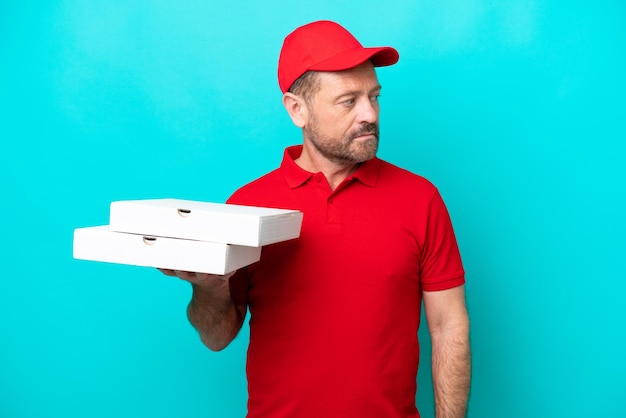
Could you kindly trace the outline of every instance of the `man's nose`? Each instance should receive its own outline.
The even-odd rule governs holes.
[[[376,123],[378,120],[378,107],[377,103],[367,98],[368,99],[361,100],[359,104],[357,118],[359,123]]]

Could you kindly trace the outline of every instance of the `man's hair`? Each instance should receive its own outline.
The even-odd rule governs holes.
[[[303,97],[306,102],[310,103],[315,95],[319,90],[320,87],[319,72],[313,71],[307,71],[294,82],[291,86],[288,91],[296,95]]]

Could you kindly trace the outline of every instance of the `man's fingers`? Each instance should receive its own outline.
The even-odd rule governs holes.
[[[193,283],[197,284],[201,284],[218,280],[222,281],[227,280],[236,272],[234,271],[228,273],[224,275],[218,275],[202,273],[199,273],[184,271],[167,269],[161,268],[157,268],[160,272],[168,276],[177,277],[183,280]]]
[[[158,268],[159,271],[168,276],[177,277],[183,280],[188,281],[197,282],[203,274],[185,271]]]
[[[195,283],[199,280],[200,273],[191,272],[185,271],[178,271],[177,269],[176,274],[179,278],[183,280],[188,281]]]

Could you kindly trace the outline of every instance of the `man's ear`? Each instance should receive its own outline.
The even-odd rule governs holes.
[[[297,127],[302,128],[304,127],[308,119],[308,110],[307,105],[303,98],[292,93],[288,92],[283,95],[282,100],[283,104],[289,115],[292,121]]]

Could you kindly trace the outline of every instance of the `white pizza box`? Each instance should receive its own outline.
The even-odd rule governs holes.
[[[80,228],[74,229],[73,255],[75,259],[89,260],[122,264],[215,274],[222,275],[253,263],[260,259],[261,247],[240,246],[221,243],[160,237],[149,235],[122,233],[111,231],[108,225],[94,227]]]
[[[146,200],[129,200],[112,202],[110,208],[110,227],[112,231],[215,242],[258,247],[299,237],[303,215],[301,211],[194,201],[177,199],[148,199]]]

